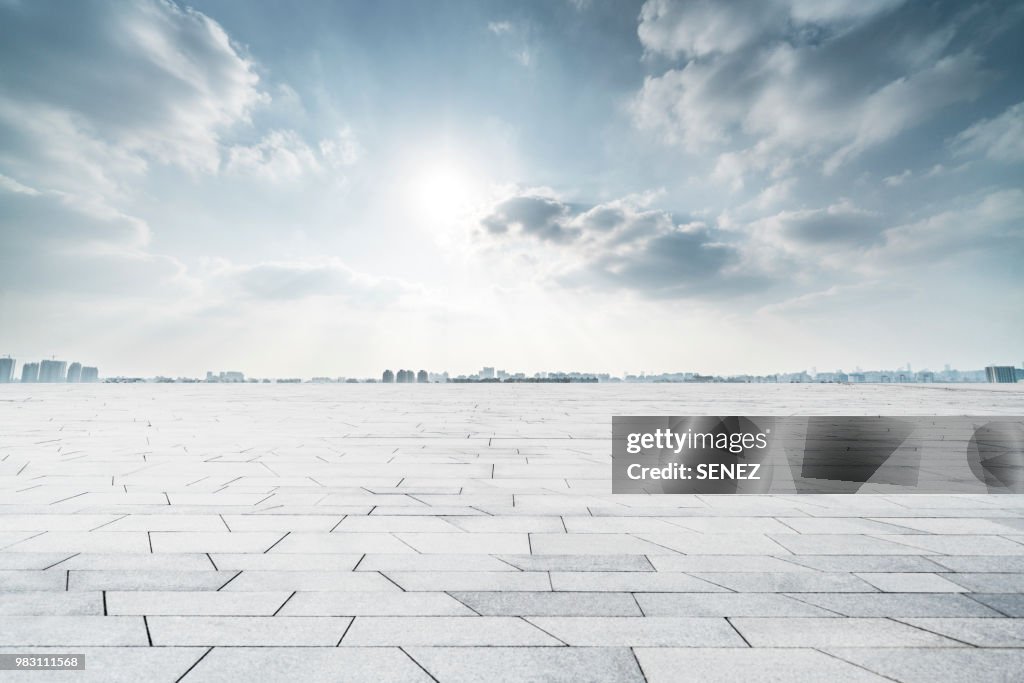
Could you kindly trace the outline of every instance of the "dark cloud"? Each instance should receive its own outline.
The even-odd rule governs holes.
[[[625,289],[656,298],[705,296],[723,293],[743,294],[744,290],[766,286],[768,277],[739,276],[743,256],[739,246],[724,241],[728,234],[698,222],[680,222],[671,212],[647,209],[629,199],[587,206],[527,195],[509,198],[501,202],[482,221],[490,238],[503,244],[537,236],[552,243],[551,248],[565,253],[570,264],[552,275],[561,286],[577,288]]]
[[[481,220],[481,225],[492,234],[505,234],[514,229],[539,239],[555,242],[569,242],[579,237],[580,231],[567,225],[566,221],[570,216],[571,207],[556,200],[545,197],[525,195],[509,198],[496,205],[490,213]]]
[[[783,237],[789,240],[813,246],[818,245],[843,245],[851,247],[866,247],[882,243],[884,239],[883,231],[887,226],[879,216],[844,205],[839,205],[826,209],[785,213],[776,218]]]

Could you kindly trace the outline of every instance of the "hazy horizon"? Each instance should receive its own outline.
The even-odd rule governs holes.
[[[99,367],[101,375],[201,376],[208,370],[239,370],[256,377],[375,376],[399,363],[460,375],[491,365],[513,371],[772,373],[807,369],[980,368],[1024,359],[1024,188],[1024,7],[1020,3],[778,0],[733,3],[607,0],[257,4],[226,2],[0,2],[0,254],[0,353],[24,362],[56,357]]]

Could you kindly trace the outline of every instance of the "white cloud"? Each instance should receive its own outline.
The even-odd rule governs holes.
[[[979,121],[960,133],[953,141],[953,147],[960,156],[969,154],[983,156],[992,160],[1011,163],[1024,161],[1024,102],[1020,102],[1006,109],[1003,113],[996,117]]]
[[[967,46],[950,53],[959,23],[957,18],[922,21],[887,16],[900,2],[802,2],[777,0],[742,3],[683,2],[649,0],[642,9],[638,34],[647,51],[684,62],[646,79],[630,105],[635,126],[695,154],[716,154],[714,177],[739,190],[750,172],[768,172],[777,178],[798,163],[820,163],[826,174],[932,118],[946,106],[975,99],[992,81],[979,55]],[[898,42],[890,39],[892,26],[903,26]]]

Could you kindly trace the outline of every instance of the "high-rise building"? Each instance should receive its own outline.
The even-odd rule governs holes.
[[[66,381],[70,383],[77,383],[81,381],[82,365],[78,362],[72,362],[68,368]]]
[[[99,381],[98,376],[98,369],[94,366],[86,366],[81,368],[81,382],[86,383],[94,383]]]
[[[22,367],[21,383],[34,383],[39,381],[39,373],[40,367],[38,363],[25,363]]]
[[[382,383],[395,383],[395,375],[390,369],[386,369],[383,373],[382,378]]]
[[[986,366],[985,371],[987,380],[991,383],[1016,383],[1016,369],[1012,366]]]
[[[484,366],[479,376],[483,379],[495,379],[495,368]]]
[[[0,383],[9,383],[13,381],[13,372],[16,360],[8,356],[0,359]]]
[[[39,382],[46,383],[51,383],[64,382],[66,378],[66,373],[67,365],[66,361],[48,360],[44,360],[40,362],[39,371]]]
[[[426,370],[421,369],[417,374],[417,383],[425,383],[429,382],[428,374]]]

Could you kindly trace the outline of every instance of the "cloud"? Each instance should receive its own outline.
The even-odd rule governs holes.
[[[684,2],[677,0],[648,0],[641,9],[638,35],[645,48],[654,53],[675,57],[683,56],[700,57],[718,53],[734,52],[766,37],[779,39],[798,34],[810,26],[836,28],[885,13],[901,4],[904,0],[876,0],[869,2],[854,0],[755,0],[724,2],[709,0],[695,0]]]
[[[962,17],[954,7],[927,12],[903,10],[898,2],[808,2],[782,1],[739,3],[648,1],[641,11],[638,35],[649,54],[683,62],[645,80],[630,106],[635,126],[692,153],[715,153],[718,157],[714,176],[739,189],[744,175],[753,171],[784,174],[796,163],[814,160],[829,174],[866,152],[933,118],[947,106],[976,99],[993,80],[971,38],[969,13]]]
[[[725,241],[729,234],[698,221],[683,221],[667,211],[649,209],[645,205],[647,197],[628,197],[594,205],[574,204],[555,197],[524,192],[500,201],[480,219],[480,235],[506,257],[512,247],[529,247],[529,256],[541,277],[568,288],[625,289],[651,298],[679,298],[716,295],[726,292],[741,294],[758,284],[764,286],[765,278],[743,273],[743,255],[738,247]]]
[[[885,231],[885,242],[874,249],[873,257],[885,263],[928,263],[963,258],[972,253],[982,252],[995,259],[1024,259],[1024,233],[1019,229],[1024,216],[1024,191],[1017,188],[991,191],[972,199],[958,199],[953,207],[932,214],[919,220],[892,226]]]
[[[334,138],[321,140],[314,149],[297,132],[290,130],[276,130],[268,133],[254,145],[235,145],[226,150],[225,171],[257,177],[272,182],[293,181],[308,175],[315,175],[354,164],[360,157],[362,150],[351,129],[345,128]]]
[[[1002,114],[990,119],[984,119],[975,123],[955,137],[952,143],[957,154],[982,156],[995,161],[1011,163],[1024,161],[1024,102],[1020,102],[1006,109]]]
[[[508,21],[495,21],[487,23],[487,27],[490,32],[496,35],[503,35],[511,32],[513,28],[512,24]]]
[[[149,226],[137,218],[114,210],[102,203],[85,203],[73,196],[52,193],[26,192],[1,184],[0,189],[0,292],[38,293],[59,292],[75,298],[90,294],[104,294],[127,298],[161,294],[180,296],[195,285],[187,277],[183,265],[174,258],[153,254],[147,250],[150,238]]]
[[[757,226],[768,233],[774,239],[792,248],[840,248],[844,250],[852,248],[864,248],[883,242],[883,232],[887,226],[878,215],[855,207],[846,200],[821,209],[787,210],[756,222]]]
[[[508,198],[494,206],[490,213],[481,219],[480,223],[489,233],[498,235],[514,232],[552,242],[569,242],[580,236],[579,230],[567,224],[572,212],[569,206],[555,199],[532,195],[522,195]]]
[[[253,108],[267,100],[252,62],[242,55],[219,24],[200,12],[168,2],[153,0],[126,4],[36,2],[3,6],[0,24],[0,61],[19,65],[0,74],[0,95],[6,104],[0,108],[0,135],[23,138],[18,150],[30,158],[37,149],[45,162],[63,161],[80,168],[102,163],[112,156],[141,169],[151,162],[176,165],[193,170],[215,172],[220,164],[220,140],[223,132],[239,122],[247,121]],[[69,145],[73,148],[60,159],[50,149]],[[56,128],[36,125],[38,120],[59,124]],[[22,159],[24,166],[31,166],[33,159]]]
[[[246,299],[287,301],[319,296],[332,297],[343,297],[358,305],[375,306],[393,302],[414,291],[413,287],[397,279],[373,277],[353,270],[338,260],[330,259],[317,262],[280,261],[243,265],[221,263],[210,282],[220,291],[231,296],[239,296]]]

